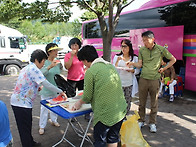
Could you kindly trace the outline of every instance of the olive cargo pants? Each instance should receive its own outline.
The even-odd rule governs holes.
[[[151,102],[150,103],[151,109],[149,119],[149,124],[155,124],[156,122],[157,113],[158,109],[158,102],[159,86],[159,80],[151,80],[145,79],[141,77],[140,76],[139,85],[139,113],[140,117],[139,121],[142,122],[146,121],[145,120],[146,109],[146,105],[148,94],[149,92]]]

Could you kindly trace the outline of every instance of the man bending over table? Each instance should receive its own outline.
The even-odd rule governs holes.
[[[106,145],[109,147],[117,147],[118,142],[120,141],[119,136],[119,131],[120,129],[127,110],[126,109],[127,105],[124,96],[121,84],[120,78],[114,66],[102,58],[98,58],[98,55],[95,48],[89,45],[85,45],[87,46],[83,46],[81,50],[79,50],[77,55],[79,60],[83,62],[83,63],[88,69],[85,74],[84,81],[84,89],[82,98],[76,102],[72,108],[72,110],[76,110],[80,109],[81,105],[85,103],[91,103],[92,108],[94,115],[93,126],[94,124],[94,147],[105,147]]]

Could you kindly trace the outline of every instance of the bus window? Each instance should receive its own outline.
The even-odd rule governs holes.
[[[97,21],[93,22],[91,22],[85,25],[85,38],[101,38],[102,36],[101,37],[101,32],[99,24],[99,22]]]

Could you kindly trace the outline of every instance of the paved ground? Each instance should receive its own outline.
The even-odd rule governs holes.
[[[175,99],[174,103],[169,103],[167,98],[163,98],[159,100],[159,110],[157,120],[157,125],[158,133],[150,133],[147,125],[142,129],[142,133],[146,141],[153,147],[194,147],[196,143],[196,92],[185,91],[183,97]],[[59,128],[57,128],[48,124],[44,135],[39,135],[38,131],[39,127],[38,126],[40,107],[40,102],[39,104],[40,97],[36,100],[33,110],[33,129],[32,129],[34,140],[41,142],[43,147],[50,147],[60,140],[66,126],[67,121],[59,116],[58,120],[61,125]],[[15,119],[9,102],[17,77],[13,76],[0,76],[0,99],[6,103],[9,113],[11,131],[13,136],[14,142],[14,147],[21,147],[20,139],[16,125]],[[81,140],[78,136],[74,135],[72,130],[69,130],[68,137],[76,146],[79,146]],[[85,127],[87,123],[82,115],[79,119],[84,127]],[[138,106],[138,102],[135,102],[131,108],[133,114],[133,110],[137,110]],[[70,145],[64,142],[57,147],[69,147]],[[84,147],[91,147],[92,145],[85,141]],[[92,125],[88,134],[92,137],[92,130],[93,132]],[[148,100],[147,109],[147,115],[149,112],[149,102]],[[148,120],[148,114],[146,119]]]

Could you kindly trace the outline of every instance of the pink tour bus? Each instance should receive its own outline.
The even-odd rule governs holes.
[[[174,65],[177,74],[183,77],[185,89],[196,91],[196,85],[195,87],[196,79],[196,23],[195,19],[196,9],[196,0],[151,0],[143,5],[138,9],[122,13],[118,24],[116,28],[114,37],[112,42],[111,51],[112,49],[111,59],[113,59],[114,55],[120,52],[120,44],[121,40],[127,38],[131,40],[134,48],[134,53],[137,54],[139,49],[143,44],[141,38],[141,33],[145,31],[149,30],[153,31],[155,35],[156,43],[165,47],[176,57],[177,61]],[[92,20],[83,22],[82,29],[82,39],[83,45],[91,44],[96,48],[100,56],[102,56],[103,52],[102,38],[98,20],[96,19]],[[106,20],[107,23],[107,17]]]

